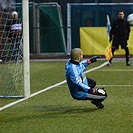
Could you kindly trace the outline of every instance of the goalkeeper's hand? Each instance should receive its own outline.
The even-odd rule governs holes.
[[[92,90],[91,94],[98,95],[106,96],[107,98],[107,94],[106,90],[103,89],[105,88],[97,88],[95,89],[96,88],[92,89]]]
[[[95,56],[91,58],[88,60],[92,63],[96,62],[98,58],[101,58],[101,56]]]

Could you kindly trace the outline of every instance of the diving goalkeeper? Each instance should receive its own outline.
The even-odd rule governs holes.
[[[66,62],[65,70],[66,68],[66,78],[67,82],[71,95],[74,99],[81,100],[90,100],[92,104],[94,104],[97,108],[102,109],[104,106],[102,102],[106,99],[107,95],[106,90],[105,92],[104,88],[95,88],[96,83],[97,82],[92,79],[85,76],[84,72],[86,71],[86,67],[92,63],[96,62],[98,57],[99,58],[100,58],[99,56],[95,56],[87,60],[83,60],[83,53],[81,49],[79,48],[73,48],[70,55],[71,58]]]

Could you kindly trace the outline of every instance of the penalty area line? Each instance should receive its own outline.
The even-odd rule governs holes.
[[[41,90],[30,95],[29,97],[23,98],[14,102],[8,104],[2,107],[0,107],[0,111],[1,111],[12,106],[24,101],[37,95],[51,89],[61,85],[67,82],[66,81],[65,79],[64,81],[62,81],[58,83],[51,86],[45,88]],[[87,71],[84,73],[88,73],[95,70],[100,68],[103,67],[109,63],[107,62],[109,61],[105,62],[99,66],[98,66]]]

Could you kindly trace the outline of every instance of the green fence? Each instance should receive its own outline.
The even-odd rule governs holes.
[[[30,3],[29,8],[29,23],[30,45],[30,51],[31,55],[40,55],[59,54],[65,54],[66,52],[66,47],[64,33],[62,19],[61,11],[61,7],[56,3],[43,3],[39,4],[35,3]],[[22,17],[22,4],[17,3],[19,4],[16,5],[16,9],[19,13],[19,17],[23,18]]]

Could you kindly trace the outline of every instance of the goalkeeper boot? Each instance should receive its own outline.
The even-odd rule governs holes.
[[[96,106],[96,107],[100,109],[104,108],[104,106],[101,102],[97,102],[93,100],[90,102]]]

